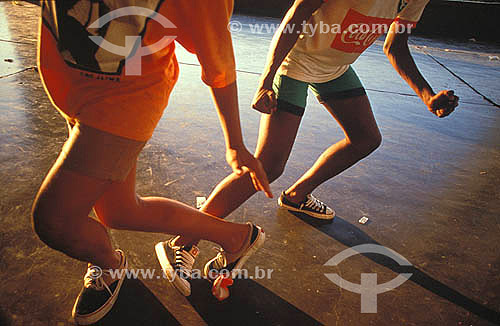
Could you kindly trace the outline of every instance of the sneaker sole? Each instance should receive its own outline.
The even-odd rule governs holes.
[[[72,311],[72,316],[74,320],[77,325],[90,325],[95,323],[102,319],[113,307],[117,299],[126,274],[122,273],[123,277],[118,280],[118,284],[116,288],[114,293],[102,307],[96,311],[90,314],[84,315],[77,315],[76,311],[77,301],[74,305]],[[123,269],[128,269],[128,262],[123,251],[120,250],[125,260],[125,264]]]
[[[241,269],[247,260],[262,246],[265,241],[266,236],[264,231],[258,226],[254,226],[258,228],[259,233],[256,240],[254,242],[247,250],[239,259],[238,263],[236,264],[231,272],[231,278],[237,278],[240,273]],[[204,267],[204,276],[208,281],[213,280],[207,275],[209,274],[208,269],[210,265],[215,258],[214,258],[207,262]]]
[[[191,289],[186,287],[181,281],[182,281],[175,273],[175,271],[173,267],[170,263],[167,256],[166,250],[168,250],[166,242],[158,242],[155,246],[156,255],[164,273],[169,281],[182,295],[186,296],[190,296],[191,292]]]
[[[333,220],[335,216],[335,211],[330,215],[318,213],[308,211],[296,208],[283,203],[279,197],[278,200],[278,205],[283,208],[288,210],[302,213],[312,217],[317,218],[323,220]]]

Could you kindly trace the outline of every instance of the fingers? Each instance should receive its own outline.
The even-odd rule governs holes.
[[[443,118],[451,114],[459,104],[459,97],[454,95],[454,91],[450,90],[442,91],[435,96],[433,108],[431,111],[440,118]]]
[[[266,100],[265,98],[259,97],[256,102],[255,101],[252,105],[252,108],[262,113],[268,114],[272,112],[271,111],[270,108],[268,104],[264,103]]]
[[[241,166],[238,161],[228,157],[227,160],[230,166],[234,173],[238,175],[239,176],[243,174],[244,172],[244,167]]]
[[[436,111],[436,115],[440,118],[443,118],[447,116],[453,112],[455,110],[453,109],[449,110],[445,110],[441,109]]]
[[[260,162],[256,161],[259,164],[256,164],[255,168],[251,171],[250,175],[253,183],[256,190],[262,190],[268,198],[273,198],[273,196],[268,180],[267,175],[264,170]]]
[[[445,93],[448,99],[448,103],[445,103],[452,107],[454,108],[458,106],[459,98],[459,97],[454,95],[454,91],[450,90],[449,91],[445,91],[447,92]]]
[[[252,108],[262,113],[266,114],[270,114],[272,112],[270,112],[264,107],[259,106],[255,104],[254,105],[253,103]]]
[[[256,178],[254,171],[247,167],[248,166],[244,166],[243,165],[242,170],[244,173],[249,173],[250,177],[251,175],[251,180],[254,187],[257,191],[259,191],[263,190],[263,188],[258,181],[257,176]]]
[[[442,118],[446,117],[452,113],[453,112],[454,112],[456,106],[451,107],[446,109],[439,109],[435,111],[436,115],[440,118]]]
[[[449,91],[447,92],[448,100],[444,105],[444,109],[443,107],[440,117],[445,117],[451,114],[459,104],[459,97],[454,95],[454,93],[453,91]]]
[[[274,198],[268,181],[267,175],[264,170],[261,163],[257,159],[253,158],[253,161],[249,162],[244,166],[238,166],[238,164],[233,164],[232,166],[233,172],[239,176],[246,172],[249,172],[253,186],[258,191],[263,191],[268,198]]]
[[[440,118],[442,118],[446,117],[452,113],[455,109],[455,107],[450,107],[443,109],[439,109],[435,110],[435,114]]]
[[[273,110],[275,111],[277,107],[277,100],[276,93],[273,91],[271,91],[269,95],[270,100],[270,104],[269,107]]]
[[[271,90],[263,89],[258,92],[257,97],[252,105],[252,108],[262,113],[269,114],[270,114],[276,111],[277,101],[276,97],[275,92]]]

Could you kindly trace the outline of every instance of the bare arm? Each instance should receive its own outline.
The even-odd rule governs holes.
[[[384,52],[395,69],[421,99],[431,112],[440,117],[445,117],[451,113],[458,105],[459,98],[455,96],[453,90],[444,90],[436,94],[432,88],[422,75],[415,63],[408,46],[408,33],[397,33],[397,23],[393,23],[387,36],[384,45]]]
[[[297,41],[300,34],[295,32],[300,25],[305,21],[309,20],[312,15],[322,4],[324,0],[296,0],[286,15],[279,28],[276,33],[278,37],[274,36],[269,52],[266,66],[261,78],[259,86],[253,102],[252,107],[257,110],[264,113],[270,113],[275,110],[276,105],[276,101],[272,86],[275,75],[280,66]],[[289,30],[285,29],[286,25],[294,27],[293,33]]]
[[[264,191],[267,197],[272,198],[273,196],[268,181],[267,176],[260,162],[248,151],[243,142],[240,121],[236,82],[222,88],[210,87],[219,117],[224,135],[226,146],[226,160],[236,174],[241,174],[248,169],[255,189]]]
[[[223,132],[226,146],[226,159],[235,174],[242,174],[245,170],[249,172],[256,190],[263,190],[268,197],[272,197],[267,177],[260,162],[248,151],[243,142],[240,122],[234,54],[231,36],[227,28],[231,15],[233,4],[233,0],[194,0],[190,1],[178,0],[173,0],[165,14],[178,26],[179,36],[178,40],[191,52],[196,53],[202,69],[202,80],[210,87]]]

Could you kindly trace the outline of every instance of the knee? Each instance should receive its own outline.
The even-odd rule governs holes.
[[[370,133],[366,135],[359,140],[355,141],[351,141],[352,146],[354,146],[361,159],[369,155],[373,152],[378,148],[379,148],[382,142],[382,137],[378,129],[376,132]]]
[[[287,162],[279,159],[274,159],[276,160],[271,160],[267,162],[263,163],[268,179],[270,183],[274,181],[280,177],[283,173],[285,168],[286,163]]]
[[[34,203],[32,208],[31,215],[31,222],[33,230],[38,237],[44,242],[46,243],[45,239],[49,237],[51,228],[49,219],[47,215],[43,210],[41,206],[41,202],[37,199]]]
[[[136,214],[136,207],[126,207],[119,205],[107,205],[102,203],[94,207],[95,212],[100,222],[106,227],[112,229],[122,230],[130,228],[130,224],[128,221],[135,219]],[[142,201],[140,198],[137,198],[137,205],[141,205]]]
[[[120,214],[120,212],[116,211],[108,211],[104,212],[102,211],[98,211],[96,208],[96,214],[100,222],[106,227],[112,229],[124,229],[124,223],[123,221],[124,215]]]
[[[68,227],[60,223],[61,219],[51,213],[51,211],[45,208],[43,203],[39,200],[36,200],[34,204],[32,209],[31,216],[32,227],[35,233],[43,243],[55,250],[60,250],[64,245],[64,235]]]

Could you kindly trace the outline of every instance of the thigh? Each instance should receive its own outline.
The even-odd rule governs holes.
[[[60,154],[42,183],[35,200],[33,209],[34,215],[54,221],[58,220],[60,223],[50,223],[50,225],[64,225],[64,219],[86,216],[87,217],[97,199],[104,193],[111,182],[110,181],[93,177],[70,170],[65,167],[65,162],[67,158],[67,152],[63,150]],[[67,145],[65,150],[71,150]]]
[[[308,83],[293,79],[283,75],[276,75],[274,80],[273,87],[277,97],[277,111],[271,114],[262,114],[260,124],[258,141],[255,154],[263,164],[268,171],[271,165],[278,163],[284,164],[290,155],[305,108],[307,100]]]
[[[272,114],[262,114],[260,124],[258,140],[255,154],[265,167],[275,164],[284,164],[287,160],[291,152],[300,124],[302,117],[282,110],[278,110]]]
[[[36,198],[34,210],[39,213],[43,213],[43,216],[51,218],[70,218],[74,216],[87,216],[96,201],[105,191],[109,184],[109,181],[93,178],[62,168],[60,163],[56,162],[44,180]]]
[[[124,219],[129,217],[138,215],[139,202],[139,198],[136,192],[136,162],[125,179],[126,180],[114,182],[109,185],[99,198],[94,205],[94,209],[100,221],[107,226],[117,224],[117,219],[123,218]]]
[[[59,156],[46,177],[37,196],[34,207],[37,213],[47,213],[43,216],[48,216],[68,218],[75,216],[86,216],[101,196],[119,184],[123,184],[129,174],[129,170],[134,166],[140,148],[132,141],[132,146],[125,140],[114,141],[114,135],[107,134],[84,127],[78,124],[70,127],[70,135]]]
[[[325,107],[337,121],[343,130],[348,139],[354,142],[362,139],[368,136],[373,136],[380,137],[380,132],[378,128],[368,97],[365,95],[350,98],[338,99],[331,99],[323,103]]]
[[[371,107],[370,103],[363,86],[353,68],[349,67],[345,73],[340,77],[329,82],[312,84],[311,88],[317,96],[319,100],[338,122],[349,139],[354,140],[359,137],[363,137],[367,135],[379,135],[379,131]]]

